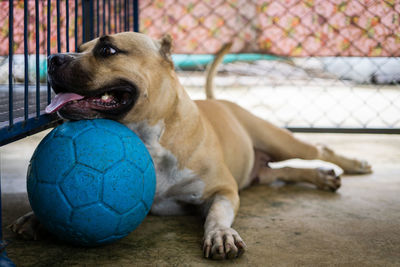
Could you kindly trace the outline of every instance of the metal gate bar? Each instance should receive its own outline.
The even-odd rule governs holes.
[[[9,0],[9,6],[10,4],[9,11],[9,124],[11,128],[14,122],[13,115],[13,82],[12,75],[13,71],[12,67],[13,57],[13,1]]]
[[[40,52],[39,41],[39,2],[35,0],[35,24],[36,44],[36,54],[35,56],[36,60],[36,64],[35,68],[36,72],[36,103],[40,103],[40,73],[39,62],[40,58],[39,56]],[[36,105],[36,117],[40,117],[40,111],[38,107]]]
[[[39,6],[40,0],[35,0],[34,4],[35,8],[35,36],[36,40],[35,45],[35,67],[36,75],[34,84],[35,90],[35,96],[31,95],[29,81],[29,44],[28,40],[29,30],[28,26],[29,10],[29,0],[24,0],[24,26],[23,30],[24,42],[23,54],[24,62],[24,76],[22,108],[23,112],[19,118],[19,112],[14,112],[17,106],[15,101],[19,98],[14,98],[13,64],[14,54],[14,0],[8,0],[9,11],[8,66],[8,99],[4,104],[8,103],[8,120],[0,121],[0,146],[4,145],[22,138],[36,133],[61,123],[61,121],[56,114],[44,114],[42,102],[50,103],[51,99],[51,88],[48,82],[41,86],[40,81],[40,47]],[[104,12],[100,15],[100,1],[96,0],[96,5],[94,5],[94,0],[75,0],[74,41],[75,52],[78,47],[78,38],[82,42],[88,41],[101,34],[100,27],[102,23],[102,34],[111,33],[111,0],[103,0],[102,11]],[[133,29],[137,32],[139,28],[138,11],[138,0],[125,0],[124,10],[125,16],[124,23],[124,29],[130,29],[130,12],[126,9],[130,6],[128,2],[132,2],[133,6]],[[0,266],[14,266],[7,256],[5,249],[6,244],[3,240],[2,230],[1,199],[1,183],[0,185]],[[57,52],[62,52],[61,31],[61,5],[60,0],[56,0],[56,20]],[[48,57],[51,53],[51,22],[52,0],[47,0],[47,22],[46,53]],[[66,10],[66,34],[65,38],[66,42],[65,48],[67,53],[70,51],[70,46],[69,25],[70,21],[69,2],[74,0],[66,0],[65,4]],[[119,21],[122,22],[122,9],[121,0],[119,0]],[[41,87],[47,89],[45,99],[41,99]],[[80,31],[78,28],[78,18],[80,14],[82,17],[82,27]],[[34,106],[29,104],[32,97],[36,102]],[[117,20],[117,10],[114,9],[114,19]],[[79,11],[79,4],[81,4],[81,14]],[[109,7],[106,13],[106,3]],[[33,108],[37,109],[32,115]],[[96,21],[93,19],[96,13]],[[121,30],[121,22],[118,30]],[[114,32],[118,31],[115,26]],[[106,26],[108,26],[108,30],[106,33]],[[102,15],[102,22],[99,20]]]
[[[35,66],[36,75],[35,80],[35,95],[33,99],[30,97],[29,74],[29,44],[28,40],[29,32],[28,24],[29,10],[29,0],[24,0],[24,42],[23,56],[24,58],[24,72],[23,107],[22,105],[23,113],[21,118],[16,113],[13,73],[14,49],[14,0],[9,0],[9,36],[8,45],[9,49],[8,60],[8,69],[9,73],[8,80],[8,121],[0,121],[0,146],[1,146],[55,125],[60,119],[56,116],[43,113],[43,99],[41,99],[40,68],[40,20],[39,6],[42,2],[39,0],[35,0],[34,4],[35,24]],[[138,31],[139,27],[139,4],[138,0],[118,0],[114,0],[115,5],[112,13],[112,0],[68,0],[65,1],[66,31],[65,39],[66,43],[64,47],[66,52],[70,51],[69,37],[70,23],[69,1],[74,1],[75,5],[74,14],[74,50],[77,50],[79,42],[84,42],[102,34],[109,34],[122,30],[131,30]],[[52,33],[51,27],[52,23],[51,15],[55,8],[56,14],[56,52],[62,52],[63,46],[61,39],[61,0],[55,1],[55,7],[52,5],[53,1],[48,0],[46,5],[47,17],[47,25],[45,47],[47,56],[51,55],[51,40],[49,37]],[[47,98],[44,102],[51,103],[51,87],[47,82]],[[120,22],[118,27],[111,27],[111,21],[113,19]],[[82,25],[81,29],[78,24],[78,17],[82,16]],[[35,101],[35,106],[30,105],[30,101]],[[131,27],[132,17],[133,13],[133,24]]]

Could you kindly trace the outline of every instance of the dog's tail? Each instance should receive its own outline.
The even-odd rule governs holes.
[[[214,78],[217,72],[217,69],[219,65],[222,61],[224,57],[230,50],[232,46],[232,42],[231,42],[224,44],[221,48],[216,54],[212,63],[208,65],[207,69],[206,82],[205,88],[206,96],[207,99],[213,99],[215,98],[214,93],[214,86],[213,84]]]

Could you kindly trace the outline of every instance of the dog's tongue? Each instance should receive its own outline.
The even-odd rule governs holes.
[[[57,111],[66,104],[71,101],[83,99],[85,97],[74,93],[60,93],[56,95],[51,102],[45,109],[46,113],[52,113]]]

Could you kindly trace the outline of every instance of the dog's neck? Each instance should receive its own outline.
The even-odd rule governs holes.
[[[165,129],[160,137],[160,144],[171,151],[179,159],[179,162],[184,163],[190,156],[192,152],[197,146],[198,144],[187,141],[189,140],[197,135],[202,133],[203,128],[199,109],[193,100],[188,95],[184,88],[179,83],[178,85],[176,97],[173,105],[169,111],[163,119]]]
[[[175,94],[173,99],[168,102],[170,103],[167,107],[164,112],[160,113],[155,116],[141,120],[137,122],[123,122],[136,133],[148,147],[157,143],[172,153],[179,159],[179,163],[185,164],[184,163],[190,155],[192,151],[196,149],[197,144],[181,146],[181,144],[185,143],[196,135],[202,133],[203,128],[199,109],[195,103],[188,95],[182,86],[177,82],[175,84],[176,88],[163,88],[163,90],[174,90]]]

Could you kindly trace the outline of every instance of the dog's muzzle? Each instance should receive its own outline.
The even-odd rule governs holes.
[[[116,78],[106,85],[99,88],[88,90],[88,75],[83,75],[84,71],[79,70],[80,66],[76,61],[77,59],[74,54],[55,54],[48,57],[48,80],[56,95],[51,102],[46,108],[47,113],[58,112],[63,118],[75,120],[97,118],[104,118],[117,119],[129,111],[134,105],[139,95],[139,91],[135,84],[123,79]],[[81,74],[76,74],[77,77],[71,77],[71,73],[77,73],[78,70]]]

